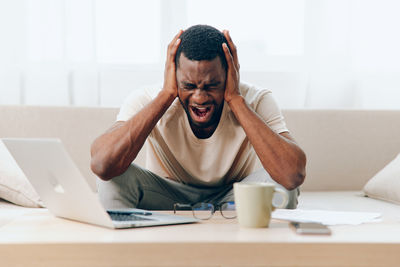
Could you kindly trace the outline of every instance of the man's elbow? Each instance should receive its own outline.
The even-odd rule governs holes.
[[[294,172],[291,176],[290,182],[287,188],[289,190],[293,190],[295,189],[304,183],[304,181],[306,178],[306,160],[307,162],[306,155],[303,153],[302,153],[298,162],[297,167]]]
[[[113,178],[109,173],[109,172],[106,167],[105,164],[98,160],[92,157],[90,165],[92,172],[101,179],[105,181],[108,181],[112,179]]]
[[[290,191],[295,189],[301,185],[302,185],[305,179],[305,169],[304,171],[296,173],[297,174],[292,175],[291,179],[288,181],[286,185],[284,185],[285,188]]]
[[[304,153],[302,153],[296,165],[296,166],[290,174],[286,174],[289,179],[286,179],[286,183],[282,185],[288,190],[293,190],[303,184],[306,176],[306,157]]]

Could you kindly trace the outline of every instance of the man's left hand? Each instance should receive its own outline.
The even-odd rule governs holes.
[[[240,66],[238,61],[237,50],[229,34],[229,30],[224,30],[223,33],[227,41],[227,44],[222,44],[223,49],[227,63],[228,67],[226,78],[225,90],[224,99],[229,105],[231,101],[239,96],[240,96],[239,87],[240,77],[239,70]]]

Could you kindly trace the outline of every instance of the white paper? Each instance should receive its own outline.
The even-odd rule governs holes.
[[[373,212],[358,212],[338,211],[316,210],[308,210],[296,209],[292,210],[288,209],[276,209],[272,214],[272,218],[276,219],[292,221],[301,222],[316,222],[321,223],[325,225],[358,225],[363,223],[374,222],[380,221],[381,214]]]

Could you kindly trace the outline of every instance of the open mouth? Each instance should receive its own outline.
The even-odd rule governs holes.
[[[190,110],[192,115],[192,119],[199,122],[205,122],[209,120],[211,116],[213,108],[213,106],[208,106],[204,107],[198,106],[190,106]]]

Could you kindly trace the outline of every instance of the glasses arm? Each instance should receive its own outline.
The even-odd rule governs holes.
[[[174,206],[174,214],[176,213],[176,209],[179,208],[187,208],[192,209],[192,205],[190,204],[175,203]]]

